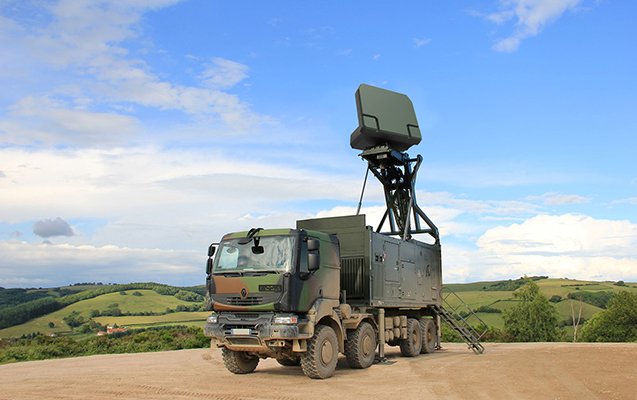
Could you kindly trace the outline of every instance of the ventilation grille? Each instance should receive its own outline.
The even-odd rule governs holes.
[[[351,258],[345,258],[341,259],[341,289],[346,291],[347,299],[365,299],[365,291],[367,278],[367,274],[365,268],[365,261],[363,257],[355,257]]]

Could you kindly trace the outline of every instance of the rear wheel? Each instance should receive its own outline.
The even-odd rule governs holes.
[[[225,367],[231,372],[235,374],[245,374],[253,372],[256,368],[259,362],[259,357],[240,351],[233,351],[223,347],[222,352],[222,356]]]
[[[333,375],[336,367],[338,356],[338,340],[335,332],[331,327],[324,325],[318,325],[312,338],[308,340],[307,351],[301,355],[301,366],[305,375],[313,379],[324,379]]]
[[[420,354],[422,343],[422,338],[420,325],[417,319],[409,318],[407,321],[407,338],[401,339],[400,344],[401,354],[406,357],[414,357]]]
[[[345,354],[350,368],[361,369],[367,368],[372,365],[375,356],[375,352],[377,345],[376,334],[372,326],[367,322],[363,322],[354,330],[348,332],[347,341],[345,344]]]
[[[422,340],[421,354],[429,353],[433,353],[435,351],[436,339],[437,334],[435,325],[433,320],[426,318],[422,318],[419,322],[421,330]]]

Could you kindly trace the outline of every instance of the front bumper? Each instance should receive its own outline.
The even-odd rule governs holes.
[[[204,327],[204,332],[206,336],[210,337],[217,346],[239,351],[262,351],[283,347],[292,340],[309,338],[312,334],[306,333],[308,321],[301,319],[295,324],[274,324],[275,315],[287,315],[285,314],[263,313],[237,313],[223,312],[216,314],[217,322],[213,323],[207,321]]]

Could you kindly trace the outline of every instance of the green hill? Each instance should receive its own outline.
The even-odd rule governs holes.
[[[35,333],[65,335],[93,334],[102,326],[115,324],[132,328],[140,328],[175,325],[201,326],[209,312],[203,311],[202,300],[203,286],[180,288],[151,283],[134,283],[122,285],[75,285],[58,288],[34,289],[1,289],[4,308],[0,308],[0,316],[5,315],[5,323],[14,314],[20,315],[20,310],[44,304],[35,316],[27,321],[0,330],[0,338],[18,337]],[[491,281],[444,285],[445,308],[454,308],[465,315],[476,312],[478,318],[488,326],[501,329],[503,325],[502,311],[515,305],[514,291],[525,282],[521,279],[514,280]],[[596,313],[602,310],[611,294],[623,290],[637,292],[637,284],[629,282],[620,287],[614,282],[599,282],[533,277],[542,292],[557,309],[561,323],[568,327],[572,311],[577,315],[582,304],[582,319],[588,320]],[[470,317],[469,322],[477,326],[480,322],[474,317]]]
[[[468,314],[472,311],[476,313],[478,318],[488,326],[500,328],[504,325],[501,312],[506,309],[513,306],[517,301],[514,297],[515,288],[519,288],[523,283],[522,279],[515,280],[475,282],[466,284],[452,284],[444,285],[443,296],[447,303],[444,307],[456,309],[459,313]],[[623,290],[631,291],[637,294],[637,283],[627,283],[623,286],[618,285],[614,282],[599,282],[564,279],[552,279],[544,277],[533,277],[540,288],[540,292],[549,299],[551,299],[558,312],[560,321],[567,326],[572,317],[572,310],[578,317],[580,304],[579,298],[582,297],[582,319],[587,320],[603,309],[596,303],[603,302],[610,294]],[[471,324],[478,325],[480,321],[472,316],[468,320]],[[499,290],[506,287],[512,290]],[[480,312],[485,309],[490,312]]]
[[[197,320],[203,321],[207,313],[193,312],[202,310],[201,296],[197,293],[161,285],[159,290],[162,294],[150,289],[134,289],[124,290],[93,296],[94,287],[89,287],[73,296],[90,297],[72,303],[61,308],[29,320],[29,321],[0,330],[0,338],[17,337],[38,332],[44,334],[66,334],[95,332],[100,328],[92,322],[103,324],[123,324],[121,318],[128,318],[125,324],[144,326],[153,326],[158,324],[173,325],[182,322],[188,325]],[[27,302],[16,307],[26,307],[31,303]],[[137,323],[133,322],[135,318],[139,318],[143,322]],[[138,287],[148,287],[148,284],[139,284]],[[130,284],[125,287],[135,287],[135,284]],[[185,301],[194,299],[198,301]]]

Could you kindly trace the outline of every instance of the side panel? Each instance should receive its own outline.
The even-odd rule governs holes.
[[[370,305],[381,307],[418,307],[440,304],[439,292],[441,287],[440,247],[413,240],[403,241],[396,238],[377,233],[371,232],[371,252],[373,261],[371,267],[372,274],[371,281],[373,288]]]
[[[441,268],[440,245],[423,243],[415,240],[403,241],[397,238],[374,232],[370,227],[365,226],[365,219],[363,215],[356,216],[334,217],[297,221],[297,229],[310,229],[331,234],[336,234],[340,242],[341,264],[342,268],[340,276],[341,286],[346,292],[348,303],[355,306],[397,307],[411,307],[416,308],[440,304],[441,276]]]
[[[348,302],[355,304],[366,304],[370,297],[370,277],[369,258],[370,238],[364,215],[355,216],[320,218],[297,221],[297,229],[302,229],[318,231],[331,235],[337,235],[340,248],[340,289],[345,290]]]

